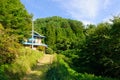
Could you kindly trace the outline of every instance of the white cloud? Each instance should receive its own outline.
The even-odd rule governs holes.
[[[98,17],[100,13],[100,10],[106,9],[109,4],[110,4],[110,0],[51,0],[54,1],[58,2],[65,11],[71,16],[75,19],[80,20],[85,20],[83,19],[90,20],[95,20],[97,16]],[[89,22],[91,21],[86,21]]]
[[[111,3],[110,2],[112,1],[108,0],[105,0],[103,4],[104,5],[104,9],[106,9]]]
[[[91,24],[95,24],[93,22],[85,20],[82,20],[83,24],[86,25]]]
[[[56,1],[60,2],[62,7],[67,10],[67,11],[70,15],[74,17],[75,15],[75,17],[79,14],[78,18],[80,15],[82,17],[83,16],[84,17],[95,18],[97,16],[99,7],[99,0],[64,0],[66,1],[62,0],[54,0],[52,1]]]
[[[111,22],[110,19],[114,19],[113,18],[112,14],[111,16],[108,16],[103,19],[102,22],[106,22],[110,23]]]
[[[115,16],[120,16],[120,13],[118,12],[115,13],[110,15],[109,15],[102,20],[102,22],[105,22],[112,23],[110,20],[114,19]]]

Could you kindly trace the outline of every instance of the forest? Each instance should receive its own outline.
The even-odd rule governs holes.
[[[46,73],[45,80],[119,80],[120,78],[120,16],[115,15],[112,19],[108,20],[111,22],[103,22],[96,25],[92,24],[90,24],[86,26],[80,21],[69,19],[63,18],[59,16],[55,16],[44,18],[39,18],[34,21],[35,27],[34,25],[35,31],[36,31],[42,35],[46,36],[45,40],[44,41],[48,46],[49,47],[45,50],[46,54],[55,54],[56,56],[56,60],[52,63],[50,67]],[[0,80],[22,80],[22,78],[26,73],[32,67],[36,64],[36,60],[41,57],[43,56],[42,52],[36,50],[27,49],[23,46],[22,41],[26,38],[30,37],[31,28],[32,24],[32,15],[28,13],[28,12],[24,6],[20,1],[21,0],[4,0],[0,1]]]
[[[73,69],[79,73],[86,73],[84,72],[91,74],[113,77],[119,77],[120,73],[120,32],[120,17],[118,16],[113,18],[115,19],[111,20],[112,24],[108,23],[101,23],[97,25],[92,25],[84,26],[82,23],[82,22],[74,20],[66,19],[56,16],[53,17],[50,17],[42,19],[37,19],[35,22],[35,27],[37,31],[43,34],[48,38],[45,39],[45,43],[48,44],[49,48],[53,50],[55,53],[65,55],[64,61],[68,63],[72,69]]]

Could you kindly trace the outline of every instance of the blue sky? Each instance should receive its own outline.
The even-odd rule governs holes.
[[[54,16],[60,16],[64,18],[66,18],[78,20],[82,21],[85,24],[90,24],[88,23],[96,24],[107,21],[111,18],[116,15],[120,15],[120,0],[21,0],[21,1],[24,5],[28,12],[33,14],[34,15],[34,19],[41,18],[49,17]]]

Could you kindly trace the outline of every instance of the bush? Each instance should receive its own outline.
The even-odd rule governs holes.
[[[46,76],[46,80],[49,80],[47,79],[52,80],[116,80],[118,79],[107,78],[99,76],[95,76],[94,74],[90,74],[84,73],[85,74],[81,73],[78,73],[74,70],[70,68],[68,64],[63,60],[61,55],[58,55],[57,58],[57,60],[52,64],[50,69],[47,71]]]
[[[38,49],[37,50],[41,51],[45,51],[45,47],[44,46],[40,46],[36,48]]]
[[[0,68],[0,80],[8,80],[8,77],[5,73],[5,69],[9,66],[7,65],[1,65]]]
[[[18,48],[20,48],[21,47],[19,43],[15,42],[16,39],[12,37],[15,37],[11,35],[12,36],[10,36],[6,34],[0,34],[0,65],[7,64],[9,64],[14,61],[17,56],[19,53]]]
[[[47,48],[45,51],[46,54],[53,54],[54,53],[52,49],[51,48]]]
[[[32,67],[36,64],[38,59],[44,54],[38,51],[32,50],[29,48],[23,49],[25,48],[21,48],[20,50],[19,48],[20,53],[21,53],[15,60],[12,64],[9,64],[5,74],[7,74],[7,75],[9,79],[10,80],[22,80],[19,78],[22,78],[26,73],[30,71]]]

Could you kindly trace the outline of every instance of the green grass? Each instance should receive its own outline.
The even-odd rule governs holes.
[[[23,48],[19,49],[20,53],[13,63],[8,65],[6,66],[8,67],[4,67],[5,69],[5,73],[7,77],[8,75],[8,80],[20,80],[24,75],[30,71],[32,67],[36,64],[38,59],[43,56],[43,53],[35,50],[31,50],[30,48]]]
[[[58,55],[57,58],[57,60],[52,64],[50,69],[47,71],[46,76],[46,80],[49,80],[47,79],[52,80],[116,80],[118,79],[106,78],[108,77],[95,76],[94,74],[90,74],[84,73],[85,74],[81,73],[78,73],[69,67],[69,65],[63,60],[61,55]]]
[[[46,70],[47,72],[50,67],[51,61],[51,60],[53,57],[53,55],[51,55],[45,54],[38,62],[32,69],[30,73],[29,74],[25,74],[27,75],[23,78],[26,80],[30,80],[28,79],[33,80],[45,80]],[[49,79],[48,78],[48,80],[49,80]]]

